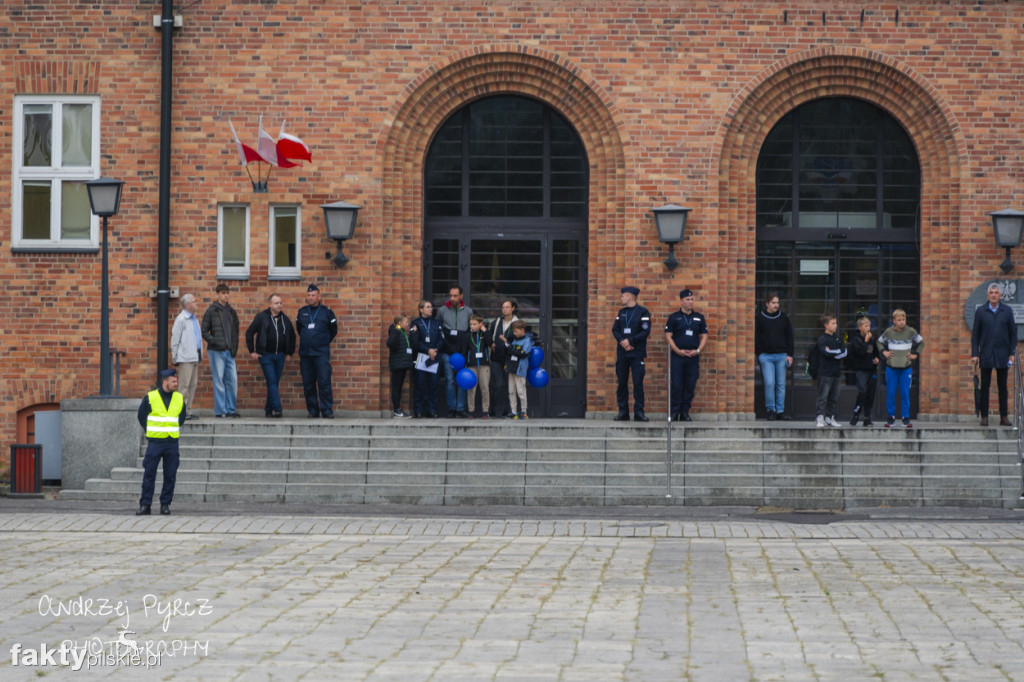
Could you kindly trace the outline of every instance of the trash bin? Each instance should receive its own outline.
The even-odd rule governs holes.
[[[11,444],[11,495],[42,496],[42,444]]]

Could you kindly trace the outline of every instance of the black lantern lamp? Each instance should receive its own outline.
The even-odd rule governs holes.
[[[350,259],[342,253],[342,245],[344,241],[353,237],[358,212],[360,207],[343,201],[338,201],[322,206],[328,237],[337,241],[338,251],[333,260],[337,267],[342,268]]]
[[[100,178],[86,183],[92,214],[102,218],[102,242],[101,323],[100,348],[100,397],[108,397],[112,395],[111,360],[109,346],[109,284],[108,261],[108,217],[118,214],[123,185],[123,181],[106,178]]]
[[[1010,250],[1020,245],[1024,231],[1024,212],[1011,209],[1006,209],[990,213],[993,225],[995,239],[998,246],[1006,248],[1006,260],[999,266],[1006,275],[1014,268],[1010,258]]]
[[[674,254],[674,245],[683,240],[688,213],[693,209],[673,204],[651,209],[655,217],[659,240],[669,245],[669,256],[664,262],[670,271],[674,270],[679,263]]]

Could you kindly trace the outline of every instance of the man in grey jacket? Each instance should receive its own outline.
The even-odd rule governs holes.
[[[450,363],[451,356],[464,352],[468,343],[470,319],[474,313],[473,309],[464,303],[462,286],[454,285],[449,290],[449,300],[445,305],[438,308],[437,318],[441,324],[444,340],[444,344],[439,359],[445,373],[447,405],[450,417],[468,418],[466,390],[459,387],[456,382],[456,372]]]
[[[175,321],[172,328],[171,342],[172,364],[176,365],[180,392],[184,397],[187,413],[187,419],[196,419],[193,409],[193,400],[197,384],[198,367],[202,359],[202,336],[199,319],[195,316],[198,309],[198,302],[193,294],[186,293],[180,299],[182,309]]]

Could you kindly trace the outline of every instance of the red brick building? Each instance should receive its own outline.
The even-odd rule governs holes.
[[[962,309],[969,293],[1000,270],[988,212],[1022,207],[1024,3],[990,0],[898,2],[553,2],[239,2],[203,0],[183,8],[173,47],[170,286],[200,295],[204,310],[218,281],[227,281],[244,326],[276,291],[293,317],[309,282],[316,282],[343,324],[333,352],[338,411],[370,414],[387,408],[385,329],[395,311],[413,312],[422,292],[442,293],[454,279],[469,286],[469,302],[491,317],[496,296],[510,294],[529,299],[548,344],[555,397],[539,406],[553,415],[574,400],[580,414],[614,413],[614,345],[609,333],[622,284],[634,283],[656,319],[647,380],[650,411],[664,410],[665,344],[659,328],[684,286],[695,289],[711,330],[694,413],[752,419],[756,398],[752,324],[756,303],[768,288],[782,288],[783,307],[809,336],[812,316],[834,310],[843,328],[861,308],[884,324],[887,307],[902,305],[929,343],[920,368],[920,414],[965,415],[970,411],[969,336]],[[121,212],[110,220],[111,347],[124,351],[120,391],[134,397],[150,386],[156,367],[156,287],[161,38],[152,21],[160,3],[119,1],[89,4],[8,2],[0,19],[0,151],[13,165],[0,176],[0,268],[9,302],[0,355],[0,428],[5,452],[32,411],[98,392],[99,223],[82,212],[81,180],[104,175],[126,181]],[[272,136],[282,123],[312,146],[314,163],[273,171],[265,194],[254,193],[230,137],[229,119],[253,147],[258,115]],[[339,199],[362,206],[345,269],[336,269],[319,206]],[[673,202],[693,208],[674,272],[667,270],[650,209]],[[258,364],[239,355],[239,408],[258,411],[265,395]],[[297,361],[290,362],[282,386],[286,409],[302,409]],[[537,148],[535,167],[516,167],[520,144]],[[198,407],[212,406],[208,369],[202,370]],[[509,246],[528,271],[516,273]]]

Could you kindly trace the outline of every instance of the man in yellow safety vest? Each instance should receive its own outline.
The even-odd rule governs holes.
[[[139,508],[135,515],[150,515],[157,468],[163,458],[163,484],[160,496],[161,514],[169,515],[179,461],[179,440],[180,428],[186,417],[183,394],[177,392],[178,382],[176,370],[172,368],[160,372],[160,386],[145,396],[138,410],[138,421],[146,431],[148,443],[143,463],[144,473]]]

